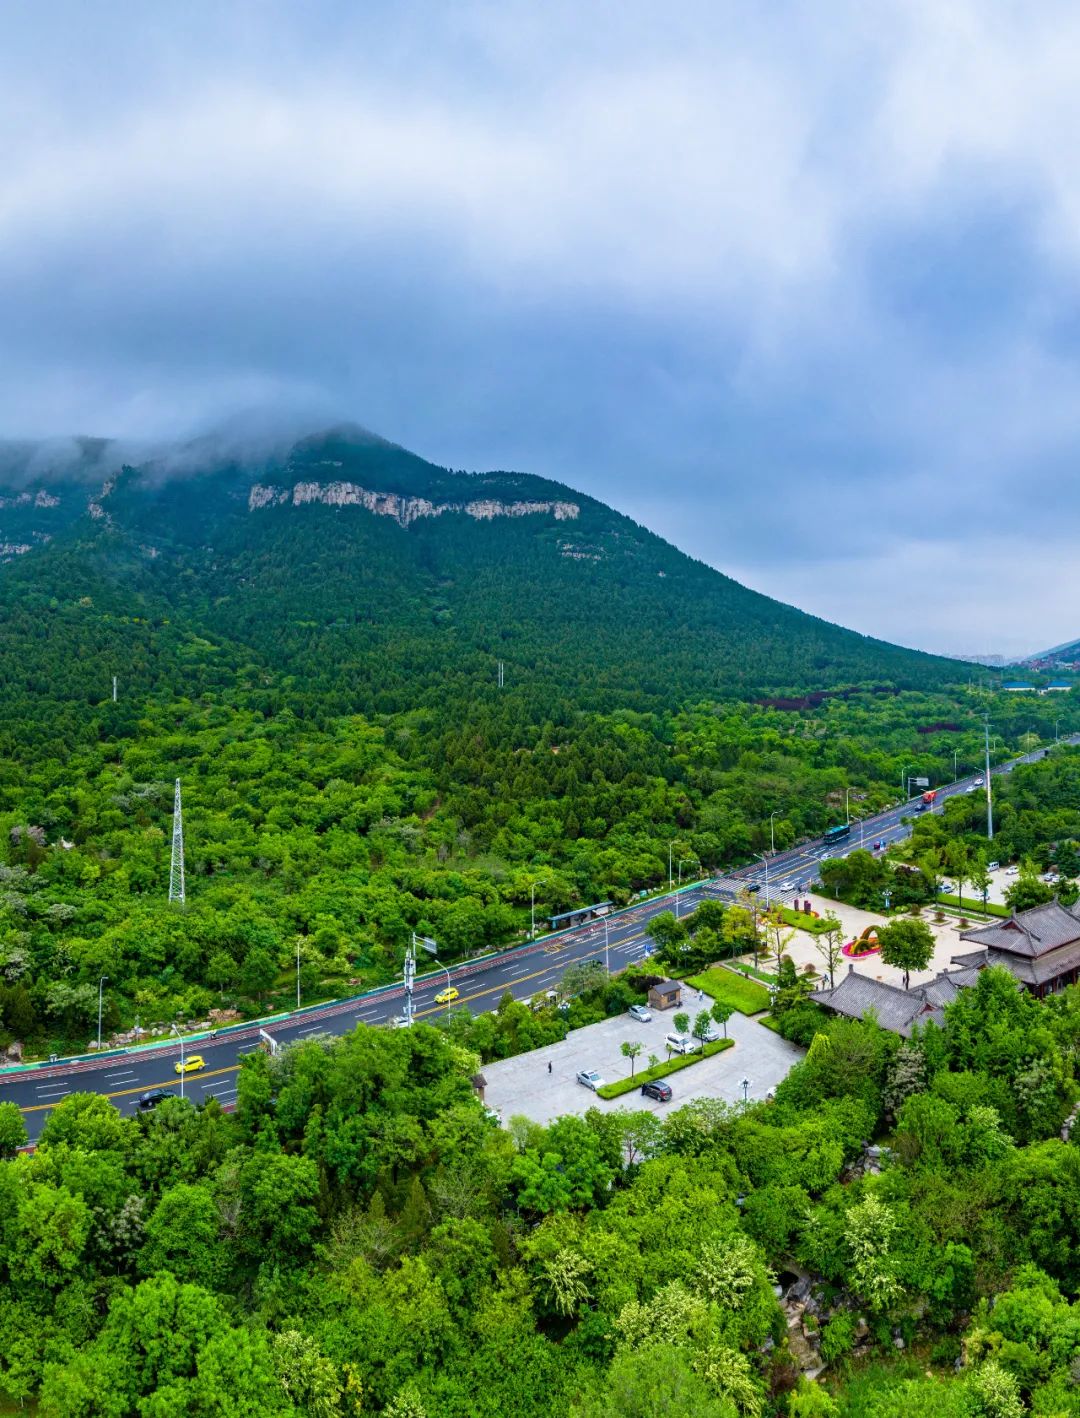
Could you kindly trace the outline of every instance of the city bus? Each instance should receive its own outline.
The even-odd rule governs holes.
[[[846,823],[837,825],[826,830],[824,834],[823,841],[827,846],[850,835],[851,829],[850,824]]]

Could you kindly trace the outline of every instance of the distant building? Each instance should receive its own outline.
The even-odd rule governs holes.
[[[1018,681],[1010,681],[1002,683],[1002,689],[1009,692],[1035,692],[1036,687],[1033,683]]]
[[[994,924],[963,932],[960,938],[979,948],[969,953],[952,957],[953,963],[969,969],[997,965],[1006,967],[1021,985],[1040,998],[1077,982],[1080,977],[1080,916],[1056,900],[1013,915]]]
[[[1046,692],[1069,692],[1073,687],[1070,681],[1060,680],[1053,680],[1046,687]]]

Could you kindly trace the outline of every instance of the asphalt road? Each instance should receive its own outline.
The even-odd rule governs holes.
[[[645,928],[658,912],[674,909],[686,914],[704,897],[730,896],[749,881],[761,881],[759,900],[765,899],[763,866],[756,864],[714,880],[644,902],[601,921],[451,969],[452,981],[460,994],[451,1007],[467,1007],[475,1013],[495,1008],[506,990],[522,1001],[556,985],[571,962],[605,958],[605,941],[612,971],[644,958],[651,946]],[[158,1088],[182,1091],[175,1065],[181,1053],[176,1042],[158,1049],[101,1059],[47,1065],[24,1073],[0,1075],[0,1101],[14,1101],[22,1110],[31,1140],[36,1140],[51,1108],[74,1091],[93,1091],[108,1097],[124,1114],[134,1113],[141,1093]],[[836,856],[876,841],[895,842],[910,832],[900,819],[914,815],[919,801],[917,797],[853,826],[851,835],[828,848],[819,840],[769,857],[769,897],[789,900],[815,880],[823,851]],[[402,987],[395,986],[331,1004],[267,1026],[279,1045],[319,1035],[348,1033],[359,1022],[381,1025],[402,1012]],[[205,1070],[185,1077],[183,1092],[197,1103],[215,1096],[224,1106],[235,1102],[238,1070],[242,1056],[260,1046],[258,1025],[215,1038],[193,1041],[185,1050],[206,1060]],[[445,970],[419,978],[414,989],[415,1018],[431,1018],[444,1009],[434,998],[448,984]],[[972,786],[974,775],[939,790],[937,803]],[[999,774],[1042,755],[1040,751],[994,769]],[[1080,733],[1066,742],[1080,742]]]

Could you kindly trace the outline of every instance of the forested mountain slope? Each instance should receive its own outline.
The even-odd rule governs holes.
[[[275,673],[297,675],[329,696],[336,711],[391,712],[487,691],[495,682],[497,660],[505,661],[507,681],[545,711],[564,698],[579,708],[668,708],[673,702],[881,680],[924,689],[956,678],[956,665],[853,634],[748,590],[597,502],[556,483],[516,473],[450,473],[357,430],[344,429],[310,438],[275,457],[223,461],[210,444],[155,457],[112,476],[106,446],[77,461],[78,481],[64,482],[63,469],[37,475],[29,458],[10,466],[8,489],[0,488],[0,591],[9,616],[28,604],[37,612],[32,638],[51,634],[47,621],[86,597],[77,638],[102,693],[113,667],[97,662],[102,636],[89,625],[97,615],[145,619],[244,646]],[[118,629],[117,657],[150,688],[153,668]]]

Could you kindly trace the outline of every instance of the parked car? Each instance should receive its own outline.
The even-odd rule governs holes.
[[[940,884],[939,890],[944,893],[951,894],[955,891],[955,886],[951,881],[943,880]]]
[[[138,1109],[142,1111],[151,1110],[167,1098],[175,1096],[170,1090],[159,1088],[150,1090],[142,1094],[138,1101]]]
[[[629,1007],[628,1014],[637,1021],[643,1023],[652,1023],[653,1015],[645,1005],[639,1004],[634,1004]]]
[[[989,863],[988,864],[987,870],[991,872],[996,871],[1000,869],[1000,863],[996,860]]]
[[[582,1070],[577,1073],[576,1078],[577,1083],[590,1089],[595,1092],[603,1085],[604,1081],[600,1073],[595,1070]]]
[[[178,1074],[187,1074],[203,1070],[206,1066],[204,1058],[196,1054],[194,1055],[189,1055],[182,1061],[177,1061],[174,1067],[174,1071]]]
[[[1006,876],[1014,877],[1019,875],[1020,868],[1016,865],[1012,865],[1006,868],[1005,873]]]
[[[671,1033],[666,1036],[665,1045],[670,1052],[680,1054],[687,1054],[694,1051],[697,1043],[690,1035]]]
[[[720,1030],[714,1022],[710,1021],[707,1032],[702,1036],[695,1035],[695,1038],[702,1043],[710,1043],[719,1041],[722,1037]]]
[[[653,1080],[645,1083],[641,1086],[641,1094],[660,1102],[669,1102],[673,1095],[671,1086],[662,1080]]]

